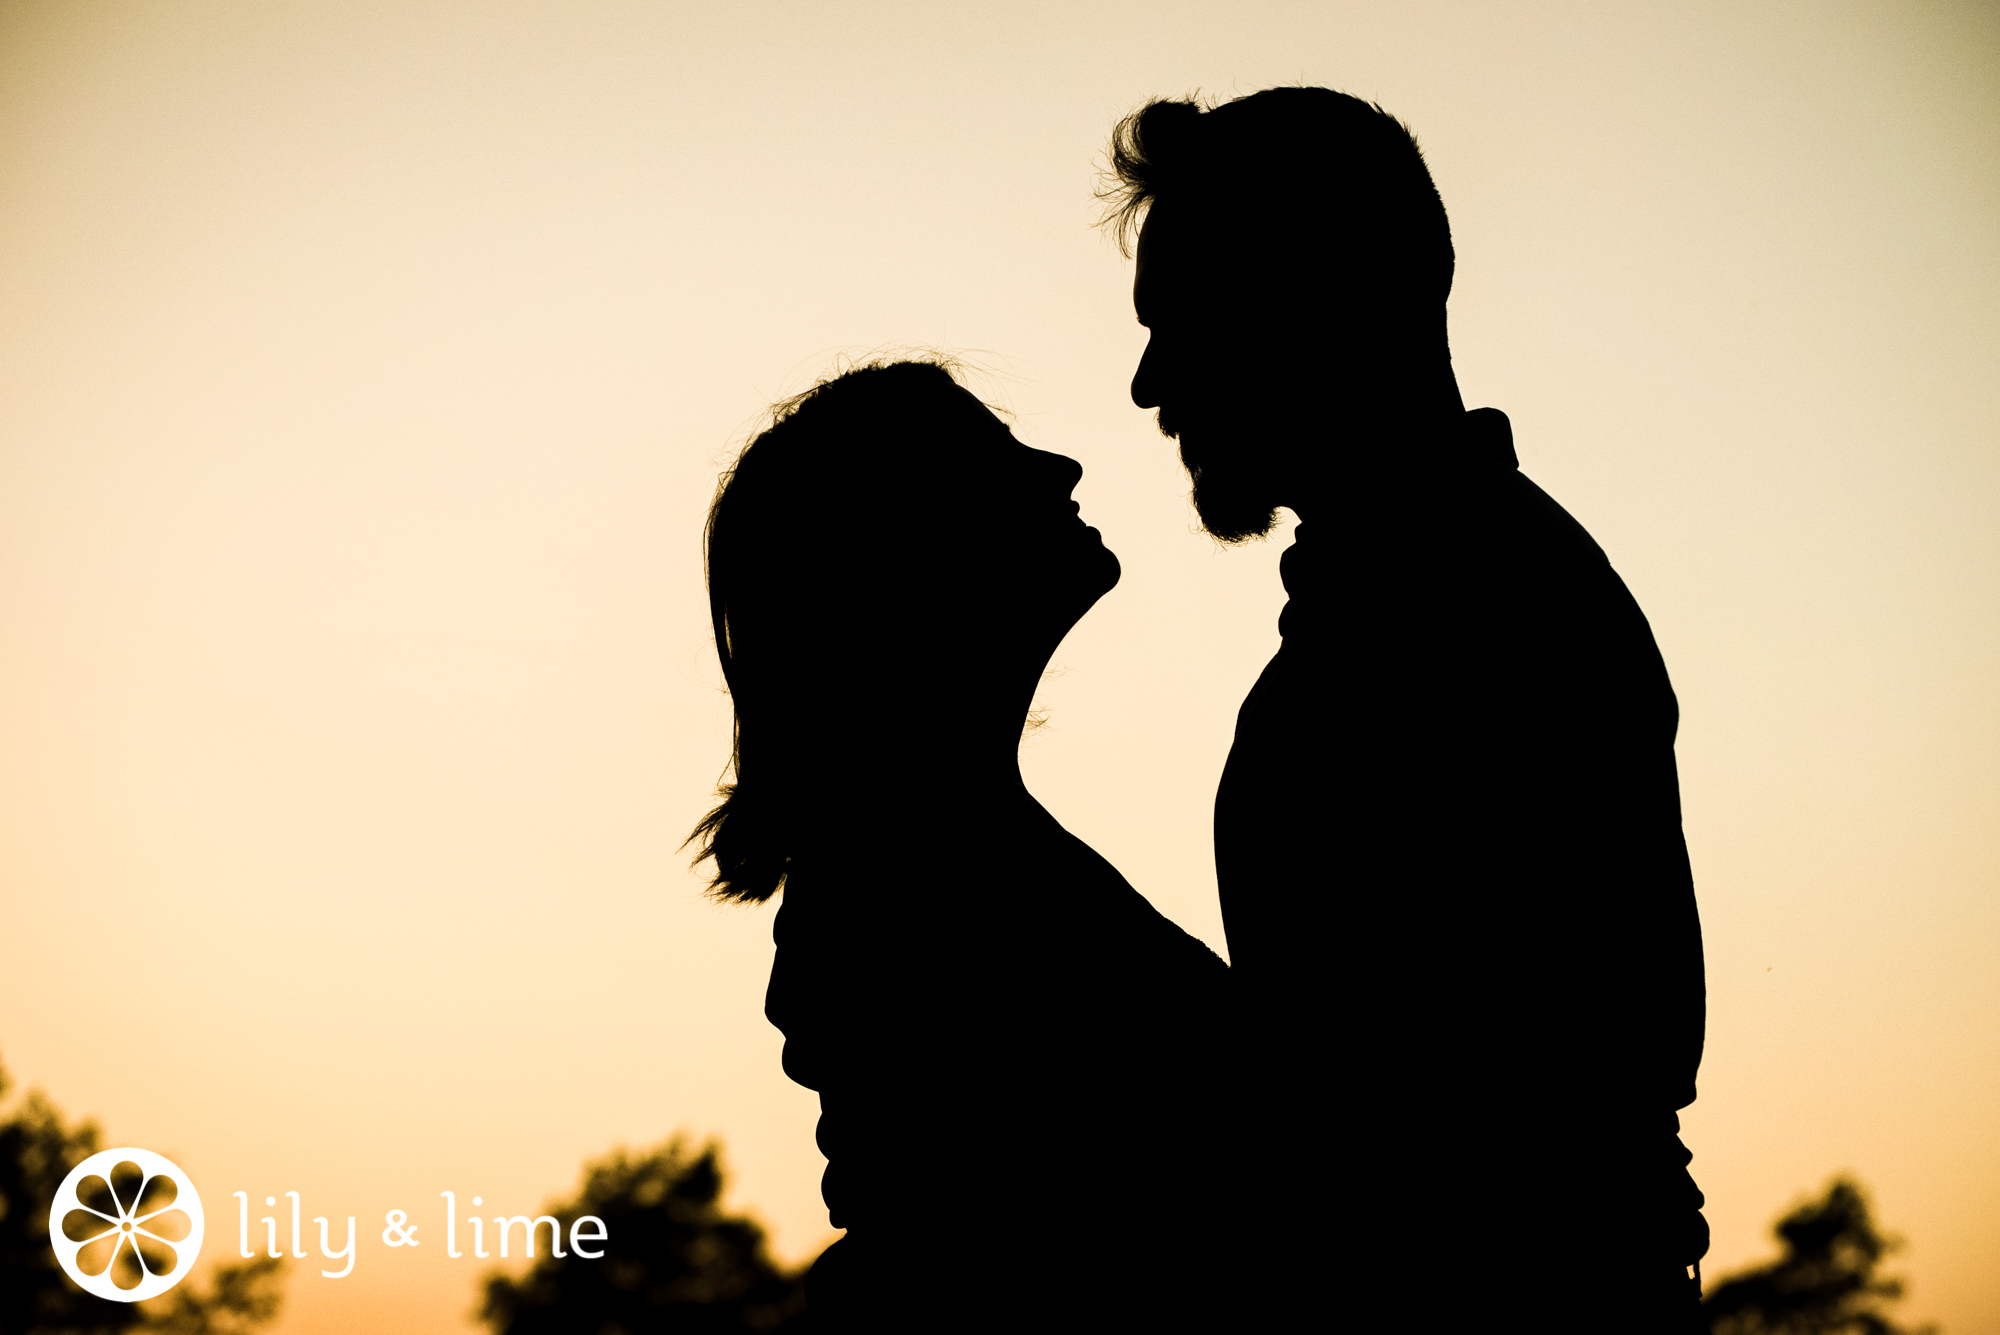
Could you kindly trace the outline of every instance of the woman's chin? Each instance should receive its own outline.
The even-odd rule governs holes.
[[[1087,598],[1078,614],[1080,616],[1117,585],[1122,576],[1122,567],[1116,555],[1099,541],[1092,552],[1087,572],[1079,583]]]

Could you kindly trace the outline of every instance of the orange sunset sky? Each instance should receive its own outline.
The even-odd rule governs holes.
[[[392,1206],[423,1222],[447,1188],[516,1214],[573,1189],[583,1158],[685,1130],[727,1141],[734,1202],[764,1218],[790,1261],[827,1242],[811,1094],[786,1082],[762,1011],[770,911],[710,907],[678,851],[726,760],[728,716],[705,621],[698,533],[718,468],[765,407],[856,352],[920,344],[965,352],[1024,440],[1083,462],[1079,499],[1127,575],[1061,648],[1024,761],[1033,791],[1168,914],[1221,950],[1207,814],[1238,702],[1277,642],[1279,536],[1234,552],[1195,534],[1174,452],[1125,394],[1140,347],[1125,259],[1092,226],[1094,169],[1113,120],[1150,96],[1313,81],[1377,99],[1416,128],[1451,214],[1459,257],[1451,330],[1466,401],[1509,412],[1525,470],[1592,529],[1649,614],[1681,697],[1683,798],[1709,953],[1709,1047],[1685,1133],[1715,1232],[1711,1275],[1764,1256],[1775,1214],[1843,1168],[1870,1184],[1914,1289],[1905,1313],[1959,1335],[2000,1335],[2000,206],[2000,9],[1949,3],[684,4],[630,0],[4,0],[0,22],[0,1051],[15,1080],[186,1167],[210,1205],[210,1258],[228,1255],[235,1192],[303,1192],[306,1215],[358,1216],[364,1248],[348,1280],[295,1271],[281,1333],[466,1330],[478,1264],[372,1242]],[[952,522],[942,511],[902,517],[913,560]],[[897,647],[886,645],[868,712],[897,708]],[[1560,1242],[1528,1240],[1525,1270],[1560,1267]]]

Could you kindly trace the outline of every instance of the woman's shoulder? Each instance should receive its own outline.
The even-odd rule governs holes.
[[[1049,909],[1062,920],[1084,930],[1078,934],[1117,955],[1200,976],[1225,977],[1229,968],[1209,946],[1164,914],[1100,853],[1049,817],[1051,865],[1061,864],[1065,872],[1051,883]]]
[[[1209,947],[1163,914],[1102,856],[1036,802],[1007,813],[969,813],[947,825],[933,823],[920,833],[808,860],[786,881],[773,933],[780,952],[877,957],[891,967],[923,966],[921,956],[956,958],[989,954],[1014,959],[1085,953],[1103,961],[1151,959],[1163,966],[1224,975],[1228,967]]]

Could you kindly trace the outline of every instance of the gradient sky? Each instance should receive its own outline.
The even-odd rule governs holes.
[[[1092,228],[1094,168],[1113,120],[1149,96],[1320,82],[1381,101],[1418,131],[1451,214],[1460,261],[1451,330],[1466,401],[1509,411],[1525,469],[1593,530],[1650,615],[1683,703],[1680,764],[1710,968],[1709,1048],[1686,1132],[1715,1232],[1711,1274],[1762,1256],[1773,1216],[1842,1168],[1872,1185],[1885,1222],[1909,1236],[1910,1314],[1960,1335],[2000,1334],[2000,122],[2000,12],[1957,4],[731,4],[212,0],[6,0],[0,26],[0,1054],[17,1080],[188,1168],[208,1199],[213,1256],[234,1236],[229,1192],[305,1192],[305,1214],[358,1215],[364,1249],[350,1280],[297,1276],[282,1333],[455,1329],[472,1305],[476,1263],[375,1244],[387,1208],[434,1212],[443,1188],[515,1214],[573,1188],[583,1158],[685,1129],[727,1139],[737,1202],[767,1219],[788,1259],[826,1241],[810,1093],[786,1083],[762,1008],[770,912],[706,906],[678,848],[724,764],[728,718],[703,614],[698,532],[717,469],[766,405],[852,354],[914,344],[967,352],[1025,440],[1084,463],[1079,498],[1127,575],[1062,648],[1025,761],[1033,790],[1168,914],[1221,949],[1207,815],[1237,703],[1275,644],[1282,542],[1225,552],[1195,533],[1173,451],[1125,395],[1139,349],[1126,261]],[[886,643],[864,714],[896,707],[899,647]],[[913,559],[951,519],[934,512],[901,517]]]

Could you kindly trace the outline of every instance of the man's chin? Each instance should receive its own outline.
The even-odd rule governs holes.
[[[1193,485],[1191,499],[1204,530],[1223,543],[1236,544],[1267,536],[1277,524],[1277,508],[1261,496],[1216,483],[1212,471],[1189,469]]]
[[[1194,496],[1194,513],[1202,522],[1202,531],[1218,542],[1249,542],[1254,538],[1268,538],[1270,531],[1278,527],[1278,509],[1257,510],[1256,506],[1219,505],[1213,500],[1204,505],[1199,489]]]

